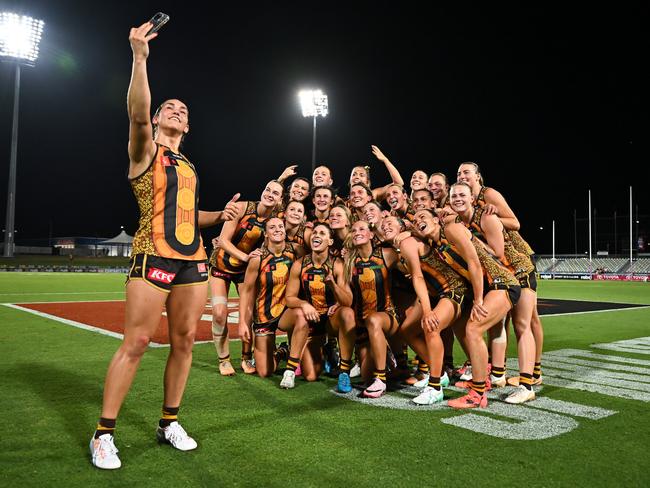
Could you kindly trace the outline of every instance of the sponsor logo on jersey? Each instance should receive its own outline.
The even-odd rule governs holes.
[[[163,283],[171,284],[175,276],[175,273],[169,273],[164,271],[157,268],[150,268],[147,277],[149,279]]]
[[[197,268],[198,272],[203,273],[207,271],[205,263],[197,263]]]

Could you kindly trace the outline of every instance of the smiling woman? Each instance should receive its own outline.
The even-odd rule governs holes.
[[[208,273],[206,257],[198,227],[212,225],[231,219],[236,215],[237,207],[233,199],[223,212],[202,212],[198,210],[198,177],[193,164],[179,151],[182,140],[189,131],[188,107],[178,99],[165,100],[150,119],[151,97],[148,81],[146,63],[149,53],[149,44],[158,34],[149,34],[152,23],[148,22],[130,30],[129,39],[133,53],[132,75],[127,98],[129,121],[129,179],[140,210],[139,228],[134,238],[132,259],[126,287],[126,316],[123,342],[113,357],[106,376],[101,417],[90,443],[92,463],[100,469],[118,469],[121,465],[113,437],[118,413],[135,376],[141,359],[158,327],[163,309],[167,309],[170,351],[165,372],[163,409],[157,432],[158,441],[183,451],[195,449],[197,444],[178,423],[178,413],[192,361],[192,350],[197,323],[203,312],[207,290]]]

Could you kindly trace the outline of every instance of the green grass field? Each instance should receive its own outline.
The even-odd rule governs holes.
[[[70,259],[68,255],[17,255],[10,258],[3,258],[0,262],[0,267],[23,266],[61,266],[65,267],[72,266],[93,266],[105,268],[110,267],[127,267],[129,263],[129,257],[110,257],[76,256]]]
[[[553,414],[523,406],[512,407],[531,413],[533,430],[573,425],[567,432],[540,440],[511,440],[479,433],[443,422],[469,415],[515,424],[519,421],[500,413],[501,402],[492,402],[487,412],[460,413],[447,408],[411,410],[378,407],[333,395],[335,380],[327,378],[311,384],[298,380],[295,390],[279,390],[279,376],[267,380],[240,374],[230,379],[218,376],[214,348],[210,343],[195,346],[194,363],[180,415],[185,428],[200,442],[197,451],[184,453],[156,444],[154,433],[162,401],[161,381],[167,353],[165,348],[151,349],[146,355],[119,417],[116,440],[124,467],[112,473],[91,467],[87,445],[99,415],[105,370],[120,341],[0,305],[0,354],[4,371],[0,401],[0,486],[255,486],[266,487],[325,486],[447,486],[467,483],[478,486],[648,486],[650,413],[648,401],[621,398],[573,388],[545,385],[538,394],[540,406],[545,398],[613,411],[603,418]],[[0,302],[123,300],[124,275],[0,273]],[[570,349],[588,350],[591,344],[650,336],[650,308],[544,318],[547,351]],[[650,284],[640,283],[544,281],[539,284],[541,297],[650,304]],[[591,349],[600,354],[648,361],[648,354]],[[408,404],[405,393],[390,393],[396,404]],[[648,376],[641,376],[642,391],[650,391]],[[236,357],[240,346],[234,342],[231,349]],[[457,364],[464,359],[459,351]]]

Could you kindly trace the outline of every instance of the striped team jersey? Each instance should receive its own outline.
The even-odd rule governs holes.
[[[414,209],[412,207],[413,204],[410,198],[408,201],[409,202],[406,211],[401,211],[391,210],[390,213],[393,216],[395,216],[407,221],[413,222],[415,213]]]
[[[373,252],[369,258],[365,260],[359,256],[354,261],[352,273],[353,306],[358,317],[365,318],[373,312],[383,312],[394,313],[394,308],[391,297],[391,277],[385,262],[381,248],[373,248]]]
[[[299,298],[307,301],[314,306],[320,315],[326,314],[330,307],[337,303],[332,290],[326,286],[325,279],[329,273],[333,274],[335,258],[330,255],[325,262],[320,267],[316,267],[312,259],[312,255],[308,253],[302,260],[300,275],[300,285]]]
[[[249,253],[262,245],[264,238],[264,234],[263,227],[265,219],[258,216],[257,211],[258,202],[248,201],[244,215],[240,220],[232,237],[231,242],[236,248],[245,253]],[[227,253],[224,249],[220,247],[214,250],[210,258],[210,265],[223,272],[232,273],[240,273],[246,270],[247,263]]]
[[[257,324],[263,324],[275,321],[279,318],[286,308],[285,294],[290,270],[296,256],[294,248],[292,244],[286,242],[284,250],[278,255],[273,255],[265,245],[262,250],[257,281],[257,288],[258,292],[253,309],[254,313],[254,322]]]
[[[528,275],[534,270],[534,265],[528,256],[516,250],[505,229],[503,229],[504,249],[504,255],[500,262],[514,274],[518,278]],[[461,223],[467,227],[476,238],[489,245],[486,238],[483,230],[481,226],[481,221],[485,208],[476,206],[474,210],[472,217],[469,224],[465,224],[458,215],[455,221]]]
[[[134,237],[132,254],[147,254],[167,258],[186,260],[205,260],[206,256],[198,226],[198,204],[199,180],[194,167],[184,155],[174,152],[167,146],[156,144],[157,151],[147,170],[143,173],[130,181],[140,212],[139,227]]]
[[[518,231],[514,230],[505,230],[509,238],[517,251],[526,255],[529,256],[533,255],[535,252],[525,240]],[[486,206],[485,195],[486,192],[489,187],[482,186],[476,199],[476,205],[482,208]]]
[[[302,224],[300,224],[296,233],[293,237],[289,237],[287,233],[287,242],[289,242],[304,249],[307,248],[305,240],[305,232],[306,226],[303,222]]]
[[[519,283],[515,276],[487,251],[481,242],[478,242],[477,238],[472,235],[471,241],[477,253],[483,272],[484,278],[487,282],[489,286],[499,285],[518,286]],[[446,238],[443,227],[441,227],[439,240],[436,244],[436,249],[442,260],[451,266],[457,273],[470,282],[471,282],[468,266],[466,262],[460,255],[457,249]]]
[[[420,256],[420,264],[424,279],[430,296],[435,297],[443,295],[452,292],[459,295],[464,295],[468,293],[467,281],[450,266],[445,262],[441,260],[439,255],[432,246],[426,255]]]

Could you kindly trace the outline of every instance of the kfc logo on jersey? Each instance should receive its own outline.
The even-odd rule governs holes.
[[[148,273],[147,278],[153,280],[164,283],[171,284],[175,276],[175,273],[169,273],[159,269],[155,268],[151,268]]]

